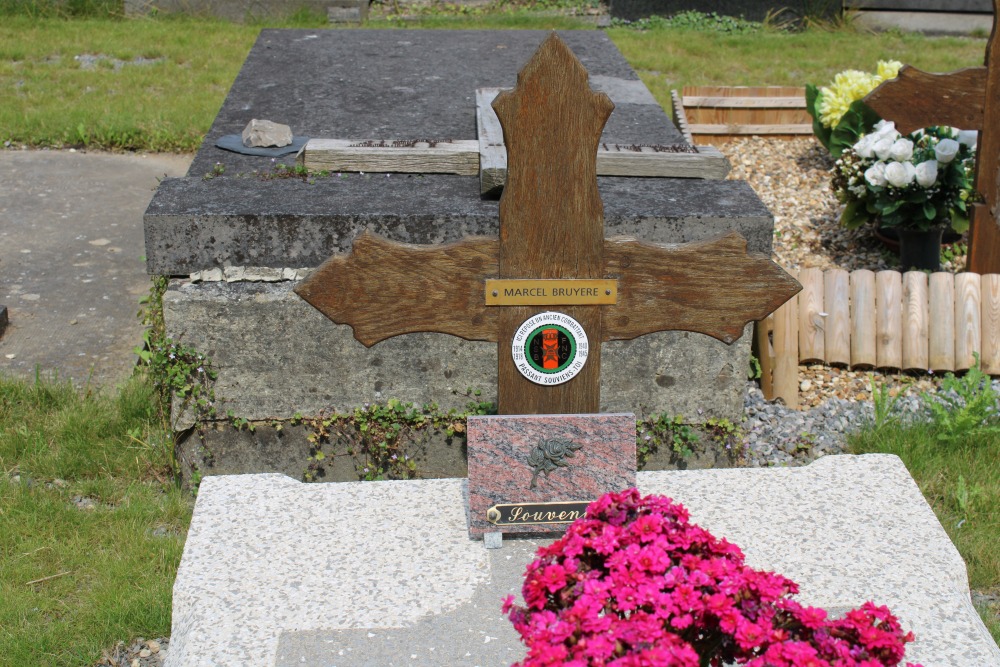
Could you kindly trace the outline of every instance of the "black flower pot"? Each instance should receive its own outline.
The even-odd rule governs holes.
[[[944,226],[939,226],[926,230],[896,228],[900,246],[901,271],[916,270],[939,271],[940,267],[940,255]]]

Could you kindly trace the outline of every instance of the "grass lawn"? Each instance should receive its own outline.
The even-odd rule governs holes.
[[[0,378],[0,642],[0,667],[92,665],[116,641],[138,636],[153,637],[169,634],[172,586],[191,515],[191,494],[176,487],[169,472],[170,437],[156,414],[157,401],[144,377],[133,378],[121,391],[98,395],[80,395],[69,385],[47,382],[37,384]]]
[[[121,150],[194,151],[208,129],[261,27],[183,18],[130,20],[86,19],[37,19],[15,16],[0,21],[0,89],[9,91],[0,107],[0,141],[33,146],[72,146]],[[816,29],[798,33],[763,31],[750,34],[731,34],[662,28],[642,31],[620,26],[607,31],[657,98],[669,110],[669,90],[687,85],[799,85],[828,82],[836,72],[846,68],[873,69],[877,59],[895,58],[935,72],[983,63],[985,39],[934,38],[890,33],[877,35],[847,30],[831,32]],[[541,16],[520,12],[463,16],[432,15],[415,22],[382,20],[370,22],[372,28],[424,27],[429,28],[591,28],[583,21],[570,17]],[[324,29],[323,25],[307,19],[286,25]]]

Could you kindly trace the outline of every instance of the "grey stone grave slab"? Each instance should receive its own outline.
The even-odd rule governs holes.
[[[511,626],[500,614],[501,598],[520,591],[524,570],[540,540],[507,539],[500,550],[489,550],[467,537],[466,482],[458,479],[308,485],[274,474],[209,477],[202,484],[174,590],[173,625],[167,667],[226,665],[257,667],[396,665],[508,665],[525,655]],[[900,460],[890,455],[830,456],[803,468],[639,472],[639,491],[670,496],[690,509],[692,521],[742,547],[750,566],[779,572],[800,584],[799,601],[840,614],[868,600],[887,605],[916,636],[905,659],[932,667],[1000,667],[1000,652],[971,604],[965,564]]]
[[[270,168],[270,159],[225,152],[214,145],[219,136],[239,132],[253,116],[288,124],[296,135],[354,139],[431,138],[476,139],[476,88],[513,86],[519,69],[548,34],[543,31],[347,31],[263,30],[185,178],[164,179],[145,214],[147,271],[175,277],[164,300],[167,334],[206,353],[220,372],[215,388],[219,415],[231,413],[250,420],[285,419],[395,398],[407,402],[464,408],[466,388],[482,389],[482,400],[491,400],[496,381],[496,347],[438,334],[416,334],[366,348],[352,339],[350,328],[331,324],[291,292],[298,279],[333,254],[348,252],[356,235],[367,230],[396,241],[437,244],[472,235],[496,235],[499,205],[480,198],[478,176],[346,174],[309,182],[293,179],[264,181],[246,174]],[[739,419],[750,344],[748,335],[729,346],[700,334],[670,332],[604,344],[603,410]],[[774,219],[745,182],[718,180],[601,177],[598,182],[604,204],[607,235],[628,235],[652,242],[675,243],[709,239],[735,229],[747,239],[749,252],[770,254]],[[589,71],[592,86],[608,91],[617,104],[601,138],[608,143],[683,143],[683,138],[606,35],[591,30],[559,33]],[[204,180],[217,161],[225,164],[224,176]],[[177,415],[179,429],[190,425],[190,415]]]

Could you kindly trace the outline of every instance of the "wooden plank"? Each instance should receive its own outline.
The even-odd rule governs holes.
[[[875,368],[877,361],[876,351],[875,292],[875,273],[868,270],[857,270],[852,272],[850,278],[851,320],[851,368]]]
[[[699,149],[697,153],[674,152],[655,146],[623,146],[616,144],[600,144],[597,155],[597,174],[603,176],[658,177],[712,179],[724,179],[730,170],[729,162],[722,155]]]
[[[677,245],[660,245],[622,237],[607,239],[604,251],[606,277],[619,279],[618,304],[605,307],[604,332],[605,340],[620,340],[664,330],[682,330],[703,333],[730,344],[741,336],[747,323],[762,319],[800,290],[798,282],[765,256],[747,254],[745,238],[733,232],[714,240]]]
[[[797,297],[793,297],[774,312],[773,342],[775,356],[772,385],[775,398],[781,398],[788,407],[797,409],[799,405],[798,388],[798,353],[797,314],[798,310]]]
[[[488,197],[498,197],[501,193],[506,175],[506,150],[504,143],[502,127],[491,105],[500,89],[476,89],[477,120],[479,151],[479,168],[481,195]]]
[[[365,232],[354,240],[351,254],[331,257],[294,289],[297,294],[333,321],[352,326],[355,338],[367,346],[400,334],[431,331],[451,334],[470,340],[497,341],[497,309],[487,308],[483,296],[483,280],[498,273],[499,242],[495,239],[472,238],[446,245],[432,246],[395,243]]]
[[[896,271],[878,271],[876,275],[876,364],[878,368],[889,369],[899,369],[902,365],[902,281],[901,274]]]
[[[981,357],[981,367],[983,372],[993,375],[1000,375],[1000,274],[987,274],[981,276],[981,342],[982,346]]]
[[[786,134],[812,134],[812,126],[805,124],[778,124],[774,125],[760,124],[737,124],[690,124],[689,129],[693,135],[703,134],[708,135],[763,135]]]
[[[792,108],[805,109],[805,96],[789,97],[731,97],[695,96],[683,96],[682,101],[684,108],[699,107],[730,108]]]
[[[1000,273],[1000,221],[997,217],[1000,213],[1000,38],[996,22],[1000,16],[1000,0],[994,0],[994,25],[986,50],[985,63],[987,67],[982,128],[978,138],[975,189],[983,196],[984,205],[975,205],[970,234],[969,250],[967,270],[982,274]]]
[[[485,147],[479,141],[419,142],[375,141],[366,146],[349,140],[311,139],[298,157],[298,163],[310,170],[410,173],[447,173],[463,175],[480,175],[482,193],[498,193],[506,178],[506,149],[491,139]],[[677,146],[600,144],[597,153],[597,174],[604,176],[724,179],[730,170],[728,160],[717,151],[699,149],[695,152],[676,152]],[[480,173],[482,154],[485,149],[487,157],[486,168]]]
[[[938,372],[955,370],[954,274],[943,272],[930,274],[929,283],[929,338],[928,361],[929,369]]]
[[[981,352],[981,300],[980,293],[981,283],[979,274],[969,273],[959,273],[954,276],[955,292],[955,371],[963,371],[975,366],[975,358],[973,354]]]
[[[850,319],[849,274],[845,269],[829,269],[824,272],[824,305],[827,315],[826,319],[825,340],[826,363],[835,366],[850,366]]]
[[[807,268],[799,271],[798,278],[803,290],[798,295],[798,308],[799,364],[822,363],[825,359],[825,322],[823,270],[818,268]]]
[[[298,156],[298,164],[312,171],[335,171],[384,173],[443,173],[465,175],[475,175],[479,173],[479,141],[394,140],[358,141],[316,138],[309,140]]]
[[[597,175],[604,176],[722,179],[727,176],[731,168],[727,159],[717,150],[703,150],[699,147],[691,152],[683,151],[690,146],[624,145],[603,142],[598,145],[597,158]],[[489,103],[502,90],[498,88],[477,88],[477,117],[482,119],[482,126],[490,135],[488,142],[492,147],[489,165],[481,169],[481,192],[497,194],[502,187],[506,176],[506,153],[499,121]],[[689,145],[693,142],[689,133],[685,135]],[[481,129],[480,134],[481,144],[483,135]]]
[[[761,375],[759,379],[762,393],[767,401],[774,400],[775,396],[773,386],[773,374],[775,358],[774,347],[772,341],[772,335],[774,324],[774,314],[755,322],[753,351],[759,363]]]
[[[982,274],[1000,273],[1000,209],[993,209],[985,204],[974,204],[973,208],[969,236],[968,270]],[[977,184],[980,179],[979,173],[988,173],[992,163],[1000,174],[1000,160],[991,160],[984,151],[980,151],[977,163]],[[1000,201],[1000,183],[995,189],[987,184],[981,186],[977,185],[976,190],[987,197],[987,192],[992,192],[997,201]],[[984,135],[988,137],[994,133],[991,132],[980,133],[980,139],[982,143]],[[996,214],[992,214],[990,210],[996,210]],[[986,190],[978,189],[985,186]]]
[[[982,129],[984,125],[984,106],[986,98],[986,67],[967,68],[944,74],[928,73],[905,64],[896,78],[883,82],[864,98],[864,102],[884,118],[892,119],[901,133],[906,134],[925,127],[935,125],[949,125],[967,130]]]
[[[516,89],[503,92],[491,103],[503,127],[507,150],[508,174],[500,204],[501,229],[499,278],[604,278],[604,227],[603,207],[597,187],[595,155],[602,131],[614,107],[608,95],[590,90],[587,71],[557,35],[552,33],[518,74]],[[559,310],[580,322],[592,342],[587,363],[571,381],[555,386],[542,386],[529,381],[516,368],[509,349],[499,349],[498,413],[503,414],[542,414],[597,413],[600,408],[600,341],[605,339],[600,308],[575,306]],[[499,341],[510,341],[522,322],[545,310],[535,307],[506,307],[499,310]]]
[[[671,89],[672,115],[672,119],[675,125],[689,144],[694,145],[694,139],[689,130],[687,116],[679,94],[677,90]]]
[[[928,354],[929,343],[928,338],[928,278],[926,273],[918,271],[911,271],[903,274],[902,348],[902,369],[906,371],[925,371],[929,369]]]

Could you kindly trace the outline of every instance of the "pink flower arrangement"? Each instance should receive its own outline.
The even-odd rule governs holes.
[[[834,621],[822,609],[803,606],[789,597],[799,591],[795,583],[778,574],[755,570],[745,565],[740,548],[690,522],[686,508],[658,495],[642,498],[636,488],[619,493],[607,494],[589,506],[585,517],[572,524],[560,540],[538,550],[538,558],[528,566],[522,591],[526,607],[516,606],[511,595],[504,600],[503,608],[529,650],[520,667],[718,667],[733,663],[757,667],[896,667],[904,656],[904,644],[913,640],[912,633],[903,633],[897,619],[886,609],[870,602]]]

